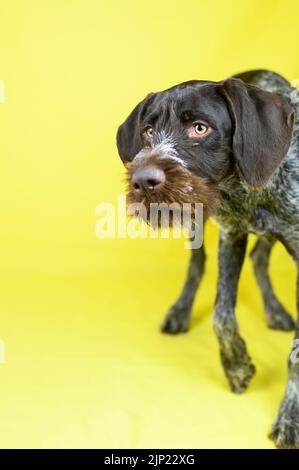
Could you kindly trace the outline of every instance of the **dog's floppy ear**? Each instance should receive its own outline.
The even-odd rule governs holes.
[[[264,186],[279,166],[287,152],[291,141],[294,122],[294,112],[292,108],[283,97],[260,89],[254,86],[248,85],[237,79],[229,79],[219,84],[219,91],[226,100],[233,123],[233,153],[242,178],[250,185],[254,187]]]
[[[141,117],[150,101],[151,101],[155,94],[151,93],[146,96],[144,100],[139,103],[134,109],[122,125],[118,128],[117,135],[117,145],[118,151],[120,156],[123,161],[131,161],[141,149],[142,145],[139,126]]]

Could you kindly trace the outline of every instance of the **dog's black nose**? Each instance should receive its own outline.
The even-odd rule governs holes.
[[[164,171],[156,167],[152,166],[141,168],[136,170],[132,177],[132,183],[135,191],[140,194],[144,194],[151,191],[156,191],[162,188],[165,179],[165,175]]]

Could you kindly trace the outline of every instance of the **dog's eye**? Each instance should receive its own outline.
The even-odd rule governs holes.
[[[202,137],[207,134],[211,131],[211,128],[206,123],[202,122],[194,122],[187,130],[189,137]]]
[[[153,136],[153,128],[150,126],[149,126],[145,128],[143,132],[143,136],[148,139],[151,139]]]
[[[194,126],[195,133],[200,136],[204,135],[208,130],[208,126],[203,123],[199,122],[201,123],[195,123]]]

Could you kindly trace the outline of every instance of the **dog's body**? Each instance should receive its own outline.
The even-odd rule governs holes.
[[[270,250],[275,240],[281,240],[299,267],[299,105],[292,101],[293,90],[283,78],[271,72],[255,71],[237,77],[258,87],[247,85],[239,80],[229,79],[223,82],[187,82],[160,93],[150,95],[138,105],[118,131],[118,146],[120,155],[128,168],[132,183],[128,195],[137,201],[154,202],[185,202],[187,189],[191,187],[194,201],[204,202],[205,217],[214,216],[220,226],[219,263],[219,276],[214,316],[214,328],[220,344],[221,360],[232,390],[241,393],[247,386],[254,372],[254,367],[247,353],[245,342],[240,335],[235,315],[236,294],[239,277],[245,253],[248,232],[261,236],[254,254],[255,269],[265,300],[266,296],[265,287],[269,282],[267,267]],[[289,360],[289,377],[285,395],[271,434],[278,447],[299,448],[299,365]],[[182,295],[189,314],[194,296],[201,274],[196,267],[196,258],[204,259],[203,251],[198,251],[192,257],[187,283]],[[163,328],[171,330],[170,324],[179,310],[177,302],[175,309],[169,313]],[[297,320],[294,339],[299,339],[299,321]],[[279,311],[279,316],[285,317],[288,313]],[[299,307],[299,288],[298,284],[297,302]],[[275,297],[271,294],[270,304]]]

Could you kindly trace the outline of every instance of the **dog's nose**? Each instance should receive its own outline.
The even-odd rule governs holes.
[[[141,168],[136,170],[132,177],[132,183],[135,191],[140,194],[144,194],[151,191],[156,191],[162,188],[165,179],[165,175],[164,171],[159,168],[152,166]]]

